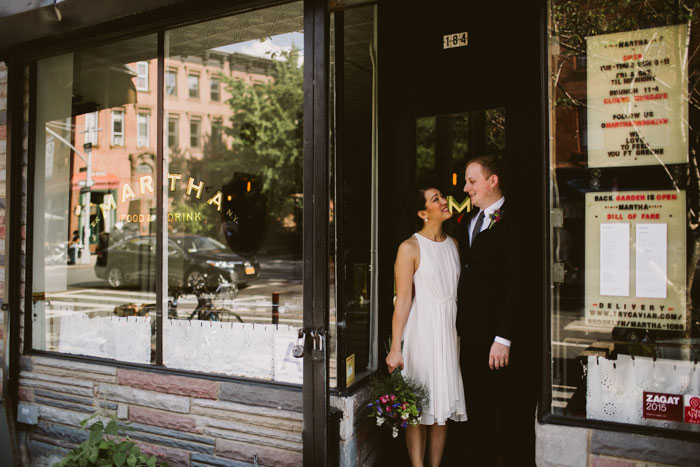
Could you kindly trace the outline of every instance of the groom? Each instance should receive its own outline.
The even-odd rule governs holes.
[[[469,161],[466,167],[464,191],[468,194],[474,207],[469,216],[461,219],[459,240],[462,266],[458,292],[458,306],[457,329],[461,339],[461,363],[467,407],[467,439],[458,441],[463,447],[465,442],[471,447],[461,452],[470,460],[469,465],[492,466],[500,454],[509,466],[535,466],[534,447],[535,401],[526,388],[531,386],[532,376],[523,371],[527,366],[528,353],[523,348],[528,346],[519,334],[522,305],[516,309],[514,297],[509,296],[509,218],[502,189],[503,183],[502,169],[497,158],[492,156],[479,156]]]

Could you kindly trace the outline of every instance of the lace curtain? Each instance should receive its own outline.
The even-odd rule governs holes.
[[[628,355],[619,355],[616,361],[589,355],[587,366],[587,395],[586,400],[587,418],[592,419],[616,422],[700,431],[700,425],[661,420],[643,419],[643,391],[669,394],[685,395],[685,407],[691,397],[700,395],[700,370],[697,363],[690,361],[659,359],[655,360],[647,357],[637,357],[633,359]]]
[[[60,318],[57,348],[57,352],[76,354],[118,360],[127,362],[147,364],[151,362],[151,317],[118,317],[114,316],[89,318],[84,315],[73,315]]]
[[[292,356],[292,350],[297,340],[297,329],[286,325],[275,326],[249,323],[175,320],[168,319],[164,327],[164,362],[167,367],[209,373],[220,373],[233,376],[238,376],[302,384],[303,380],[302,359],[297,359]]]

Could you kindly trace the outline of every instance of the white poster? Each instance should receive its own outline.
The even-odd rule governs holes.
[[[629,296],[629,224],[625,223],[617,224],[604,223],[606,224],[600,224],[600,295],[607,296]]]
[[[636,224],[636,296],[650,298],[667,298],[667,226],[664,222],[660,224]]]
[[[585,327],[610,330],[616,327],[681,331],[687,328],[686,221],[686,198],[684,190],[640,190],[634,191],[589,192],[585,196]]]
[[[676,25],[587,37],[587,91],[588,167],[636,166],[681,163],[686,163],[688,158],[688,127],[687,54],[688,24]]]

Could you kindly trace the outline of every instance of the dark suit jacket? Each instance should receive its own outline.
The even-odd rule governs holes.
[[[458,240],[460,245],[461,273],[458,289],[458,304],[457,329],[460,336],[475,344],[491,344],[496,336],[516,341],[515,318],[512,305],[509,301],[508,284],[508,248],[509,226],[508,212],[505,203],[501,208],[501,219],[489,228],[476,235],[473,245],[469,245],[468,227],[473,217],[478,215],[479,208],[462,218],[458,230]]]

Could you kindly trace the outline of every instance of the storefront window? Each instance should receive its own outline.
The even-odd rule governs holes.
[[[166,32],[165,66],[176,63],[201,70],[201,76],[215,76],[210,93],[198,94],[198,76],[189,75],[189,96],[166,95],[165,110],[169,118],[189,119],[189,147],[171,146],[166,152],[167,215],[168,287],[165,302],[169,304],[164,324],[164,365],[173,368],[302,384],[302,360],[292,357],[292,350],[297,341],[297,330],[302,324],[303,122],[303,3],[298,2],[193,25]]]
[[[697,3],[634,0],[626,2],[553,0],[550,4],[550,28],[551,244],[552,414],[605,421],[700,432],[700,376],[697,364],[700,354],[700,279],[696,273],[700,258],[700,182],[698,160],[700,116],[699,95],[696,78],[700,70],[700,21]]]
[[[151,237],[155,204],[153,171],[143,171],[144,166],[152,169],[154,162],[153,149],[148,147],[148,126],[146,120],[144,137],[141,115],[156,111],[156,95],[138,90],[148,88],[148,69],[156,64],[157,37],[153,35],[44,59],[37,61],[36,109],[33,210],[32,304],[31,319],[33,348],[140,363],[151,363],[154,357],[155,245]],[[105,133],[111,134],[111,145],[95,146]]]

